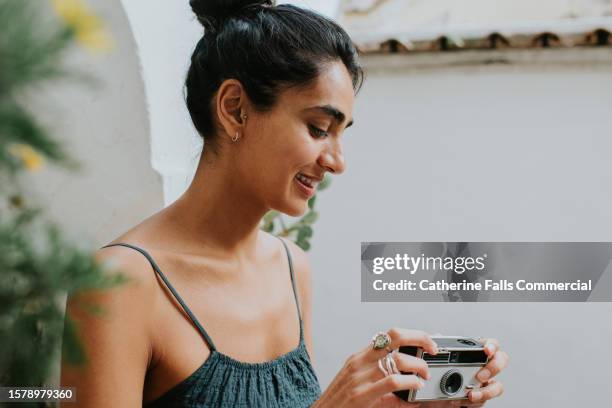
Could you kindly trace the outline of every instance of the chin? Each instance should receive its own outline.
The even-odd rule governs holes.
[[[283,213],[289,216],[294,217],[298,217],[303,215],[307,212],[308,208],[308,200],[299,200],[292,198],[293,199],[284,200],[276,205],[272,206],[272,209]]]
[[[308,205],[309,197],[301,193],[294,186],[290,186],[283,195],[277,195],[274,197],[270,197],[268,208],[278,211],[292,217],[299,217],[304,215],[309,209]]]
[[[291,203],[291,205],[288,205],[282,210],[281,211],[289,216],[293,217],[297,217],[301,216],[305,214],[308,208],[308,205],[306,201],[302,202],[304,203]]]
[[[307,203],[305,203],[305,204],[296,209],[292,212],[287,212],[287,215],[294,217],[298,217],[302,216],[306,213],[308,208]]]

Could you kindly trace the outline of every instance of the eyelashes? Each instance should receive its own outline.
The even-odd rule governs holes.
[[[317,127],[312,125],[308,125],[308,127],[312,135],[316,138],[320,138],[328,136],[328,132],[318,128]]]

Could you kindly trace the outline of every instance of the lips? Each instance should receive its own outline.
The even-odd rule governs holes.
[[[317,186],[321,179],[306,175],[303,173],[298,173],[295,177],[296,182],[301,191],[307,196],[310,197],[313,195]]]

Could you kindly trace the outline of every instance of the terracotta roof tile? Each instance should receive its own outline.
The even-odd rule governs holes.
[[[612,0],[373,0],[344,0],[338,20],[350,33],[360,50],[366,53],[395,53],[423,51],[445,51],[467,49],[541,48],[588,46],[612,46]]]

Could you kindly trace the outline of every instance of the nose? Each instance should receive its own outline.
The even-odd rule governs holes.
[[[343,173],[346,167],[343,154],[341,149],[339,143],[335,143],[334,146],[330,146],[321,153],[318,160],[318,164],[325,169],[331,173],[335,174],[339,174]]]

